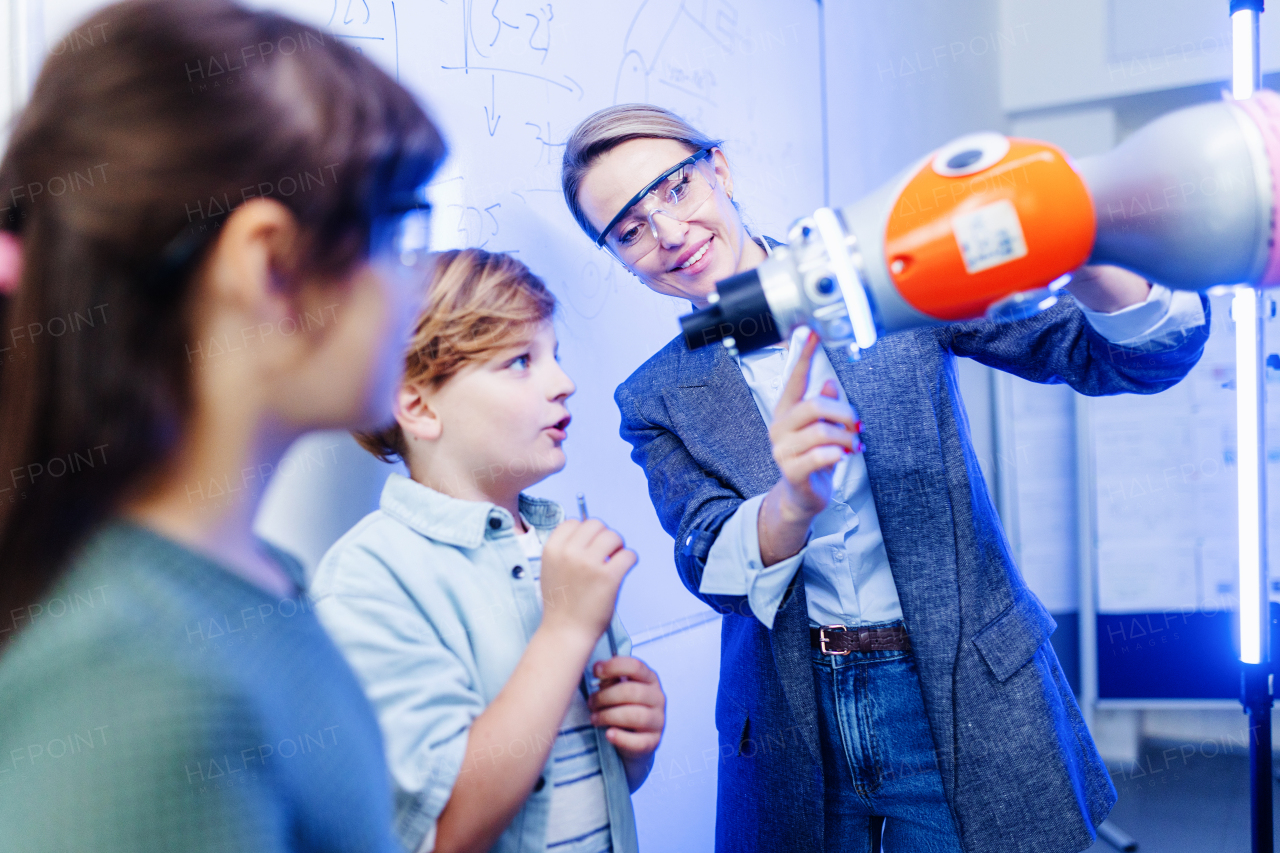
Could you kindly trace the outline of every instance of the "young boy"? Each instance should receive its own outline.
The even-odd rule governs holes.
[[[379,716],[397,796],[396,829],[407,851],[527,851],[636,853],[636,837],[630,795],[646,778],[664,726],[665,699],[656,675],[628,653],[631,643],[613,612],[620,582],[636,559],[619,535],[596,520],[564,520],[560,505],[521,493],[565,465],[562,444],[570,419],[565,403],[576,387],[558,364],[552,316],[556,302],[542,282],[513,257],[471,249],[439,254],[398,394],[395,424],[380,434],[357,436],[364,447],[385,460],[404,459],[411,478],[391,474],[377,509],[339,540],[321,561],[312,588],[318,615],[356,671]],[[612,657],[601,635],[611,624],[620,655]],[[600,687],[589,695],[587,676]]]

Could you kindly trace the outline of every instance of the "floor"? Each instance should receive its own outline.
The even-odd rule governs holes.
[[[1224,751],[1215,740],[1199,744],[1147,742],[1137,762],[1113,767],[1113,781],[1120,796],[1109,820],[1137,841],[1139,853],[1247,853],[1251,847],[1248,766],[1248,754],[1242,750]],[[1115,848],[1099,838],[1088,853],[1114,853]],[[1273,810],[1280,815],[1280,784],[1273,784]]]

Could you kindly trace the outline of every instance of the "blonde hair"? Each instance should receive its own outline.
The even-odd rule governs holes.
[[[600,234],[591,224],[578,201],[582,181],[589,170],[604,153],[629,140],[641,138],[670,139],[682,143],[691,154],[704,148],[719,147],[723,142],[706,136],[670,111],[653,105],[633,103],[617,105],[597,111],[580,123],[568,139],[562,162],[562,188],[567,205],[582,230],[594,241]]]
[[[472,248],[442,252],[435,255],[426,302],[420,314],[405,360],[404,383],[424,384],[437,389],[470,363],[485,360],[491,353],[532,338],[540,324],[553,318],[557,302],[542,280],[531,272],[522,262],[509,255]],[[407,444],[398,422],[379,431],[353,434],[361,446],[385,462],[406,458]]]

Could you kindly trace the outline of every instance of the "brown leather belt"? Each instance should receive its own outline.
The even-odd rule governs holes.
[[[847,628],[841,625],[824,626],[820,628],[810,628],[811,646],[829,655],[846,655],[853,651],[865,652],[876,651],[911,651],[911,645],[909,637],[904,626],[899,624],[875,628],[859,627]]]

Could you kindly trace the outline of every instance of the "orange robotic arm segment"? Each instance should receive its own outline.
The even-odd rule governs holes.
[[[885,255],[894,284],[911,307],[940,320],[961,320],[983,315],[988,306],[1011,294],[1044,286],[1087,260],[1093,248],[1096,227],[1093,205],[1086,185],[1059,149],[1037,140],[1010,139],[1008,151],[1000,160],[975,173],[958,176],[940,175],[932,163],[926,163],[901,191],[888,218],[885,234]]]

